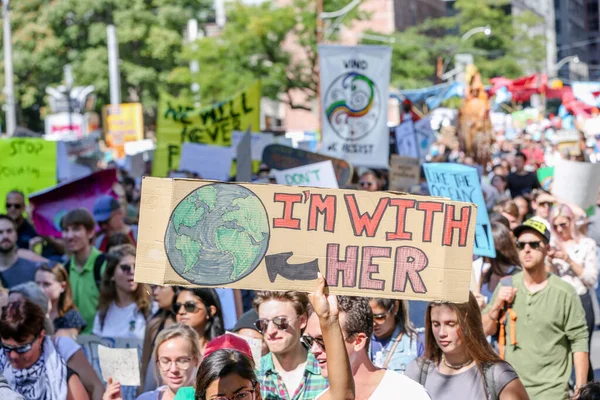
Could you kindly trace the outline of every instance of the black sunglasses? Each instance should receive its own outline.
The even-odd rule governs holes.
[[[518,250],[522,250],[526,248],[524,247],[527,245],[529,245],[532,250],[536,250],[540,248],[542,241],[522,242],[516,241],[516,246]]]
[[[306,346],[306,348],[310,350],[312,347],[315,342],[323,351],[326,351],[325,347],[324,340],[322,337],[318,338],[313,337],[309,335],[303,335],[301,338],[302,343]]]
[[[120,269],[126,274],[130,274],[131,272],[135,270],[135,266],[130,264],[121,264],[123,265],[119,265]]]
[[[6,207],[7,209],[11,208],[20,209],[24,206],[23,205],[15,203],[6,203]]]
[[[8,355],[13,351],[14,351],[19,354],[23,354],[28,352],[32,349],[34,342],[38,339],[40,334],[38,333],[31,342],[28,343],[23,345],[17,346],[12,346],[2,343],[1,346],[5,354]]]
[[[267,331],[269,322],[273,322],[274,325],[280,330],[286,330],[289,326],[289,322],[290,322],[288,318],[283,316],[279,316],[270,320],[268,319],[258,319],[255,323],[256,328],[263,334]]]
[[[182,306],[184,307],[185,312],[190,313],[195,313],[199,311],[200,309],[201,308],[197,307],[197,303],[193,301],[188,301],[184,303],[179,303],[177,302],[173,304],[173,311],[177,314]]]

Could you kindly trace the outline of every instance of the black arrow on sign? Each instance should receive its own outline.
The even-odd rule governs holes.
[[[288,259],[293,256],[293,251],[266,256],[265,260],[268,276],[271,282],[275,282],[277,275],[279,275],[288,280],[313,280],[317,279],[319,270],[318,263],[318,259],[302,264],[292,264],[288,263]]]

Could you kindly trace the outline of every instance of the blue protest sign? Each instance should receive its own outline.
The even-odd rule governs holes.
[[[477,213],[474,250],[474,254],[492,258],[496,257],[494,242],[492,234],[491,227],[479,179],[477,169],[469,166],[459,164],[447,163],[427,163],[423,166],[431,196],[437,196],[449,198],[456,201],[462,201],[476,204],[478,208]]]

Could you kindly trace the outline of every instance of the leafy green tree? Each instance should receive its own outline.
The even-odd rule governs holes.
[[[190,84],[197,81],[200,88],[199,93],[202,103],[206,104],[233,94],[256,80],[261,80],[263,95],[275,99],[279,99],[293,108],[311,110],[312,106],[311,102],[316,96],[318,85],[316,0],[293,0],[288,6],[278,6],[272,1],[267,1],[259,5],[247,5],[240,2],[230,4],[227,15],[227,24],[218,37],[208,37],[201,39],[190,45],[184,55],[188,61],[195,60],[199,63],[200,73],[193,77],[187,66],[181,66],[173,71],[170,76],[170,82],[177,84]],[[347,4],[347,0],[324,0],[324,11],[338,10]],[[349,23],[360,16],[355,10],[344,19],[344,23]],[[298,100],[292,97],[293,92],[303,92],[305,99]]]
[[[13,49],[16,98],[20,109],[19,124],[42,131],[39,109],[45,104],[45,87],[59,85],[63,78],[63,65],[71,63],[76,85],[95,85],[98,98],[98,108],[109,101],[108,60],[106,28],[110,23],[116,26],[119,45],[122,94],[123,101],[142,101],[146,111],[151,111],[157,100],[159,89],[168,85],[167,76],[180,62],[180,56],[183,46],[183,34],[188,19],[193,17],[201,20],[214,19],[211,0],[129,0],[125,1],[103,0],[29,0],[12,2]]]

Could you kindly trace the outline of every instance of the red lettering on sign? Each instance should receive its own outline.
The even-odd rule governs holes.
[[[397,292],[405,292],[407,280],[409,282],[414,293],[427,293],[426,287],[419,273],[428,266],[428,259],[425,253],[421,250],[417,248],[409,246],[403,246],[396,249],[394,276],[393,281],[392,291]]]
[[[341,271],[342,277],[342,287],[355,287],[356,283],[356,273],[358,266],[358,246],[347,246],[345,253],[345,261],[340,260],[339,250],[340,246],[339,244],[327,244],[326,271],[326,280],[328,285],[337,287],[339,274]]]
[[[388,204],[389,198],[381,198],[378,203],[374,212],[373,217],[370,216],[368,212],[360,214],[354,193],[353,194],[348,194],[344,196],[350,218],[351,223],[355,236],[362,236],[364,231],[366,231],[366,236],[371,238],[375,236],[383,215]]]
[[[406,213],[406,209],[413,208],[415,204],[415,200],[412,200],[395,198],[389,201],[389,205],[393,206],[398,208],[397,215],[396,228],[396,232],[387,232],[386,237],[387,240],[412,240],[412,233],[405,231]]]
[[[436,212],[443,212],[443,204],[436,202],[431,202],[418,202],[416,208],[421,211],[425,212],[424,224],[422,240],[424,242],[432,242],[432,235],[434,216]]]
[[[444,224],[442,246],[452,246],[454,230],[458,228],[459,234],[459,240],[458,247],[465,247],[467,243],[469,225],[470,225],[471,208],[466,206],[460,210],[460,219],[454,219],[455,211],[455,205],[447,205]]]
[[[281,218],[273,218],[273,228],[282,228],[299,230],[301,220],[297,218],[293,218],[293,208],[295,203],[302,203],[302,194],[297,194],[275,193],[274,198],[274,202],[284,202],[283,217]]]
[[[379,264],[373,264],[372,259],[376,257],[385,257],[389,258],[391,255],[391,248],[387,247],[382,247],[366,246],[362,248],[362,263],[360,280],[359,285],[359,289],[381,290],[385,290],[385,281],[378,279],[371,279],[372,274],[379,272]]]
[[[312,194],[310,197],[310,204],[307,230],[317,230],[318,220],[319,214],[323,214],[325,219],[324,224],[324,230],[327,232],[334,232],[334,228],[336,217],[336,207],[337,199],[335,195],[326,195],[324,199],[320,194]]]

